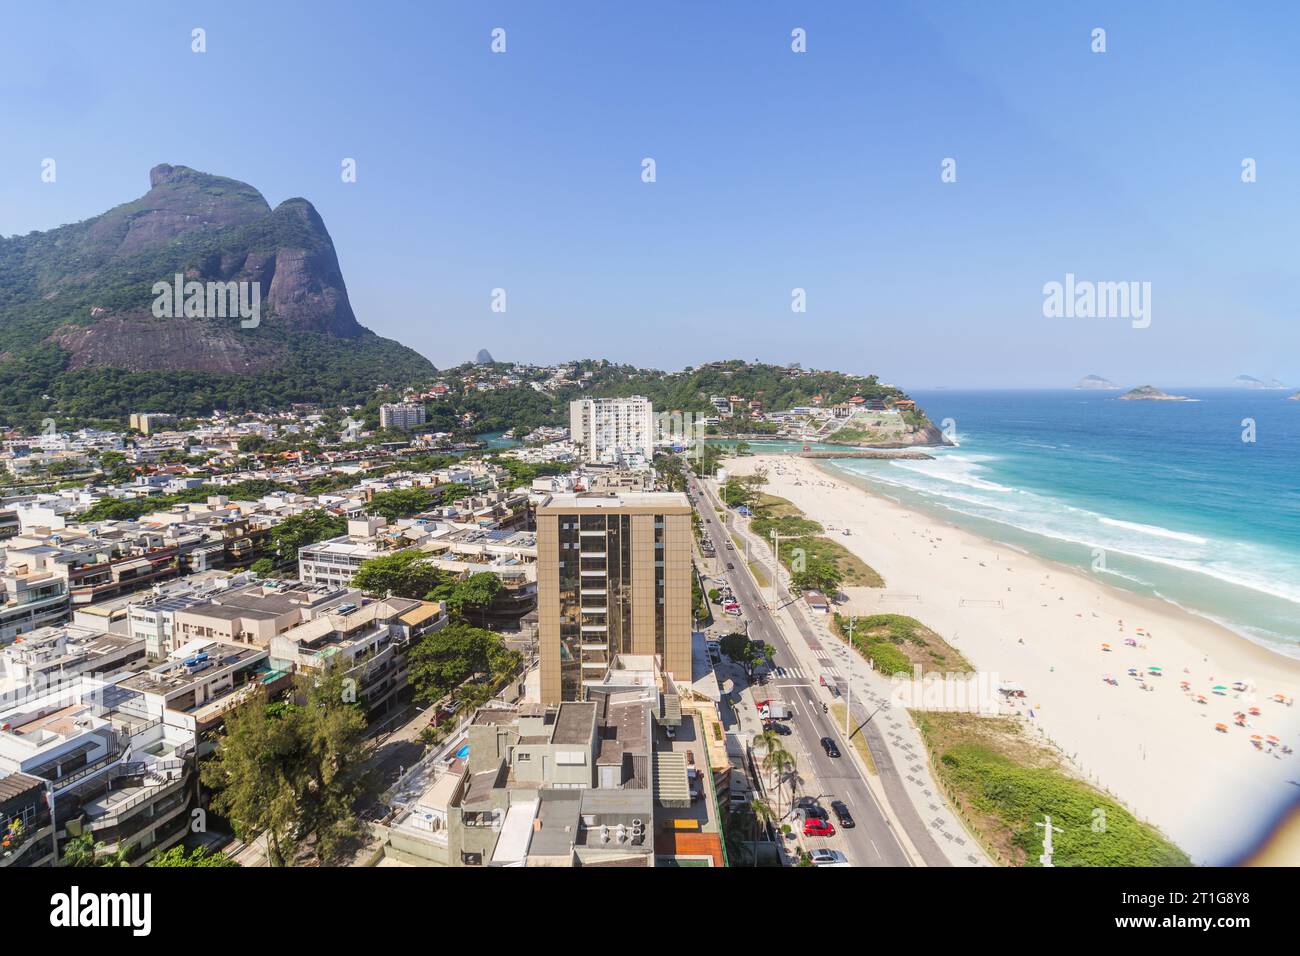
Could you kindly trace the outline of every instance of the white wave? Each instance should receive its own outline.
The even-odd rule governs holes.
[[[1209,543],[1207,539],[1196,535],[1175,531],[1161,527],[1099,516],[1098,520],[1103,524],[1167,539],[1181,541],[1199,545],[1205,545]]]
[[[1300,572],[1292,556],[1246,542],[1220,541],[1157,526],[1117,519],[1028,491],[1011,488],[973,476],[967,462],[957,459],[956,469],[940,476],[923,468],[845,469],[880,484],[906,489],[955,514],[992,522],[1051,540],[1138,559],[1300,604]],[[1006,492],[1017,492],[1014,498],[1007,497]],[[1151,582],[1134,581],[1149,586]]]

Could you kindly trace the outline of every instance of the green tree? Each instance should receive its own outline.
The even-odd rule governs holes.
[[[237,443],[237,449],[242,454],[255,454],[261,451],[267,447],[268,443],[266,439],[258,435],[245,435],[240,438]]]
[[[821,591],[831,597],[838,593],[843,581],[843,574],[832,562],[820,558],[807,559],[805,569],[792,573],[791,582],[798,590],[816,590]]]
[[[314,509],[287,518],[272,528],[269,537],[279,559],[283,563],[296,561],[299,548],[345,534],[347,530],[346,519],[332,515],[322,509]]]
[[[441,571],[427,562],[425,553],[413,549],[408,549],[366,560],[361,564],[353,578],[353,586],[370,593],[382,596],[395,596],[421,600],[445,582],[445,576]]]
[[[240,865],[224,853],[212,852],[206,847],[200,846],[188,853],[183,845],[178,844],[154,857],[147,865],[151,867],[195,867],[228,868]]]
[[[246,841],[264,833],[271,866],[291,865],[307,838],[314,840],[314,854],[321,863],[333,862],[343,845],[360,830],[353,806],[368,784],[366,721],[341,665],[320,674],[300,674],[295,689],[304,706],[269,707],[264,693],[237,708],[226,717],[225,731],[212,758],[201,765],[202,781],[214,790],[213,807],[229,818],[238,835]]]
[[[741,632],[733,632],[722,637],[719,642],[719,650],[730,659],[738,663],[743,663],[746,649],[749,643],[747,635]]]
[[[776,819],[776,815],[769,803],[762,799],[756,798],[750,801],[750,808],[754,822],[754,835],[753,858],[754,865],[758,866],[758,849],[759,837]]]
[[[61,863],[65,867],[130,867],[129,858],[131,847],[124,845],[112,852],[106,852],[105,844],[95,841],[93,833],[86,831],[70,839],[65,843]]]
[[[445,582],[432,590],[426,598],[446,602],[449,612],[459,618],[468,610],[477,610],[487,606],[496,598],[503,585],[499,576],[491,572],[478,572],[461,579]]]
[[[384,517],[391,521],[400,518],[408,518],[432,507],[432,497],[425,488],[399,488],[376,494],[367,507],[367,513]]]
[[[521,658],[518,653],[508,649],[499,635],[457,620],[437,631],[426,635],[410,650],[408,676],[417,700],[423,704],[436,702],[476,675],[488,675],[488,692],[490,697],[492,683],[504,677],[516,668]]]

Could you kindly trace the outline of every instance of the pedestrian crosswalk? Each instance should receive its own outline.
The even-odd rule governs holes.
[[[812,676],[803,667],[777,667],[772,670],[773,676],[778,679],[793,680],[808,680]],[[837,667],[824,667],[818,676],[824,674],[835,679],[839,679],[843,676]]]

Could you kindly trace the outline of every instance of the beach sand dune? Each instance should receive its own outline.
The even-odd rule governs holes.
[[[733,475],[767,470],[767,492],[790,500],[812,519],[851,534],[834,536],[885,577],[884,589],[852,588],[848,608],[855,613],[899,613],[916,617],[960,650],[976,668],[1023,685],[1027,693],[1020,710],[1032,732],[1055,745],[1083,776],[1156,825],[1200,863],[1226,863],[1258,843],[1277,814],[1300,797],[1300,757],[1282,748],[1300,749],[1300,709],[1272,700],[1277,693],[1293,701],[1300,695],[1300,661],[1285,658],[1169,603],[1118,589],[1088,574],[985,539],[867,490],[864,483],[794,456],[761,455],[728,460]]]

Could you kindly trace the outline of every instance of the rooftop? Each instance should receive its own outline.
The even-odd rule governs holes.
[[[583,511],[636,511],[662,513],[690,513],[691,507],[686,495],[681,492],[648,492],[627,491],[606,493],[578,493],[566,492],[553,494],[537,508],[538,514]]]

